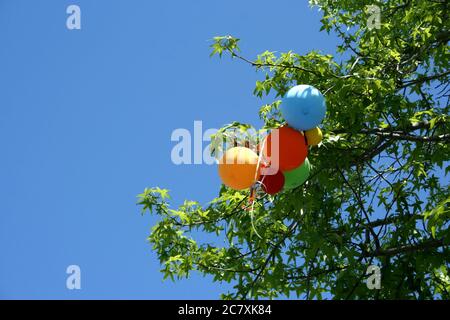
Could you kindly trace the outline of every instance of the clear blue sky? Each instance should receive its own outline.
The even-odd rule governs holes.
[[[251,95],[258,75],[249,66],[237,61],[210,59],[209,39],[217,35],[231,34],[241,38],[244,56],[252,57],[266,50],[306,52],[315,49],[334,53],[336,39],[320,32],[320,13],[308,7],[306,0],[255,1],[229,0],[225,1],[71,0],[0,0],[0,298],[87,298],[216,298],[229,287],[194,274],[190,279],[175,283],[162,280],[159,262],[145,239],[156,219],[148,215],[141,217],[135,196],[148,186],[158,186],[170,189],[176,205],[186,199],[195,199],[204,203],[216,196],[220,184],[215,167],[206,165],[175,166],[169,157],[174,144],[169,138],[176,127],[192,130],[194,120],[202,120],[204,128],[216,128],[235,120],[259,125],[257,111],[262,102]],[[66,290],[66,266],[78,264],[82,272],[82,290]],[[66,7],[71,4],[79,5],[82,13],[82,30],[66,29]],[[195,235],[200,242],[205,236]]]

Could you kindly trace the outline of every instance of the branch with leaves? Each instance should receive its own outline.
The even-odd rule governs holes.
[[[323,92],[327,100],[327,115],[322,125],[324,136],[322,144],[309,150],[308,157],[314,165],[308,181],[298,188],[272,196],[257,198],[251,215],[247,204],[249,194],[221,187],[216,198],[204,206],[194,201],[186,201],[172,210],[168,190],[158,188],[146,189],[138,198],[144,212],[151,212],[160,218],[153,228],[148,239],[161,262],[164,277],[173,279],[187,277],[193,272],[211,275],[214,281],[234,283],[234,290],[223,294],[221,298],[265,298],[288,297],[293,294],[300,298],[321,299],[324,294],[335,299],[448,299],[450,290],[450,199],[448,175],[450,171],[449,62],[448,42],[450,33],[449,1],[389,0],[381,3],[382,22],[379,29],[368,29],[364,5],[360,1],[314,0],[311,4],[320,7],[322,14],[322,30],[339,37],[338,56],[312,51],[304,55],[266,51],[252,59],[245,58],[239,47],[240,39],[230,36],[220,36],[213,39],[211,56],[226,55],[246,63],[261,73],[261,79],[256,82],[254,93],[257,97],[269,97],[274,102],[262,106],[258,114],[264,122],[263,129],[279,127],[285,122],[279,110],[280,99],[289,88],[298,84],[311,84]],[[364,282],[369,264],[379,265],[382,271],[382,290],[369,290]],[[216,235],[223,245],[198,242],[193,231]],[[219,130],[222,135],[233,129],[248,130],[250,125],[234,122]],[[212,152],[219,152],[218,145],[213,145]]]

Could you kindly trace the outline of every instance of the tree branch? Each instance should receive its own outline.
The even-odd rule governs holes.
[[[425,121],[415,122],[410,124],[406,126],[401,126],[382,128],[364,128],[359,131],[354,133],[359,134],[357,133],[366,134],[391,133],[406,134],[421,129],[428,129],[431,125],[429,121],[423,120]],[[350,134],[347,129],[337,129],[332,132],[338,134]],[[445,123],[444,121],[436,121],[435,126]]]
[[[444,239],[431,239],[424,242],[412,245],[405,245],[397,247],[385,249],[381,249],[366,253],[365,256],[372,257],[391,256],[403,253],[409,253],[429,249],[449,246],[449,244],[444,244]]]
[[[406,134],[391,132],[377,132],[374,134],[379,136],[386,137],[387,137],[398,140],[403,140],[420,142],[441,141],[450,141],[450,134],[444,134],[436,136],[418,136],[414,135]],[[363,132],[361,131],[361,133],[365,133]]]
[[[428,76],[423,76],[419,77],[416,79],[404,82],[403,83],[398,89],[402,89],[409,86],[416,84],[419,84],[424,82],[438,79],[446,76],[450,74],[450,71],[446,71],[446,72],[439,74],[432,75]]]
[[[238,54],[234,51],[230,51],[231,55],[253,66],[254,67],[263,67],[278,68],[289,69],[293,69],[313,74],[317,76],[321,76],[316,71],[308,69],[295,65],[285,65],[269,63],[258,63],[250,60]]]

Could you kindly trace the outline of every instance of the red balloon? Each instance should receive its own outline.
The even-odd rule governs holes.
[[[260,177],[260,181],[262,185],[263,191],[271,195],[273,195],[279,192],[283,189],[285,181],[285,177],[281,171],[278,171],[276,174],[272,175],[261,175]]]
[[[283,172],[292,170],[300,166],[305,160],[308,154],[308,150],[305,138],[302,132],[300,132],[288,126],[284,126],[273,130],[266,138],[263,151],[265,157],[271,158],[271,166],[277,170],[281,170]],[[278,134],[278,140],[276,137],[274,134]],[[273,151],[274,155],[271,155]]]

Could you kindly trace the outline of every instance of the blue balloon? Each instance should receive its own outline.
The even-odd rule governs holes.
[[[324,96],[320,92],[319,90],[312,86],[308,85],[297,85],[289,90],[284,97],[280,106],[281,112],[288,125],[300,131],[304,131],[312,129],[319,125],[325,116],[326,110],[326,105]]]

